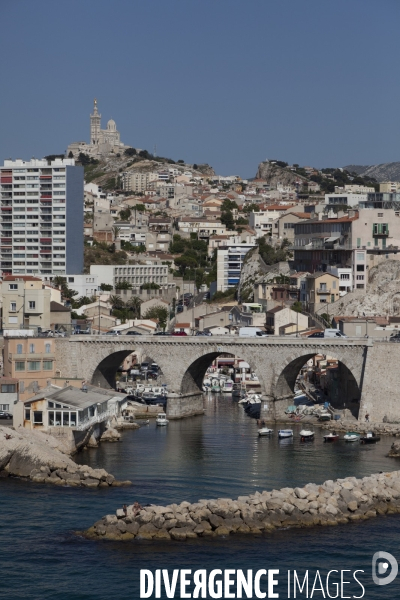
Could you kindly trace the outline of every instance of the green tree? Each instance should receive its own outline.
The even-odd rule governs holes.
[[[99,285],[101,291],[111,291],[113,290],[113,286],[110,284],[101,283],[100,286]]]
[[[125,209],[124,209],[119,212],[119,216],[122,221],[129,221],[131,217],[131,209],[129,208]]]
[[[140,316],[142,300],[137,296],[133,296],[126,302],[126,306],[133,312],[134,317],[139,318]]]
[[[161,305],[157,305],[152,307],[147,310],[143,316],[143,318],[148,319],[157,319],[159,326],[164,332],[167,325],[168,319],[168,309]]]
[[[112,308],[113,309],[120,309],[124,307],[124,303],[120,295],[110,295],[110,296],[107,301],[107,302]]]
[[[135,148],[127,148],[124,152],[125,155],[128,156],[133,156],[137,153]]]
[[[187,268],[193,268],[197,266],[197,262],[193,257],[185,255],[183,255],[177,258],[176,258],[174,262],[182,276],[184,276]]]
[[[132,284],[129,282],[125,280],[116,283],[116,290],[127,290],[132,289]]]
[[[226,211],[221,213],[221,217],[220,219],[222,224],[224,224],[228,230],[234,230],[235,226],[235,223],[232,212],[229,210]]]
[[[301,313],[303,308],[302,303],[299,301],[295,301],[290,307],[293,311]]]

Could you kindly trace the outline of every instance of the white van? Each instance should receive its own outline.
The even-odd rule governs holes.
[[[346,338],[349,337],[344,334],[338,329],[325,329],[324,332],[324,338],[330,338],[337,337]]]
[[[239,337],[255,337],[257,336],[257,332],[259,332],[264,331],[260,328],[258,327],[243,327],[239,328]]]

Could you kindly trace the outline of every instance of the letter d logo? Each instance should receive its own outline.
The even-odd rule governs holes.
[[[379,551],[374,554],[372,560],[372,578],[375,584],[380,585],[380,586],[389,584],[394,581],[398,573],[398,564],[395,558],[392,554],[383,551]],[[391,572],[387,576],[383,577],[378,577],[378,575],[384,575],[387,571],[389,567],[389,563],[391,567]],[[382,562],[383,559],[386,562]]]

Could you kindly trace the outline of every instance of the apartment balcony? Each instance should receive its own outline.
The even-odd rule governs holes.
[[[330,288],[326,288],[320,287],[321,288],[317,288],[316,291],[317,294],[329,294],[331,293],[331,289]]]
[[[50,180],[51,182],[52,178],[52,175],[48,174],[50,175],[40,175],[40,179],[41,181],[43,180],[47,181]]]
[[[50,200],[52,199],[52,195],[51,191],[50,193],[46,192],[48,193],[41,192],[40,199],[41,200],[49,199]]]
[[[3,184],[12,184],[12,176],[7,177],[3,176],[0,179],[0,183]]]
[[[50,237],[44,237],[39,239],[40,243],[47,244],[51,244],[52,242],[52,238]]]
[[[2,204],[1,209],[1,211],[12,211],[12,205],[8,205]]]
[[[47,360],[55,360],[55,353],[19,353],[21,354],[13,353],[9,353],[8,356],[11,360],[20,361],[24,361]]]

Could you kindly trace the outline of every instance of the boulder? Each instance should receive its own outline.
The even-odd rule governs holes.
[[[101,443],[102,442],[117,442],[121,439],[121,435],[116,429],[112,428],[107,428],[103,433],[100,438]]]

